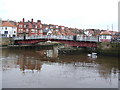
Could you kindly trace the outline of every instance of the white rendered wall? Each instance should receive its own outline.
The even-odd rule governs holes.
[[[0,34],[5,34],[5,31],[8,31],[8,34],[6,34],[8,38],[9,37],[13,37],[13,35],[17,36],[17,28],[15,27],[0,27]],[[6,28],[7,28],[7,29],[6,30]]]
[[[110,35],[102,35],[98,38],[103,39],[111,39],[113,37]],[[107,38],[104,38],[105,37]]]

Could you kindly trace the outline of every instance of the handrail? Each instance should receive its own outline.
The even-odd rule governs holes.
[[[35,35],[37,36],[34,35],[32,36],[28,36],[25,38],[26,40],[35,39],[51,39],[64,40],[73,40],[73,36],[69,36],[55,35]],[[76,37],[76,41],[91,41],[98,42],[98,37],[92,37],[94,36],[89,37],[77,36]],[[24,38],[22,37],[15,37],[12,39],[17,40],[24,40]]]

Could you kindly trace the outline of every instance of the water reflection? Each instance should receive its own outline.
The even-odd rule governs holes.
[[[37,51],[39,50],[35,51],[41,56],[44,56],[45,58],[45,56],[49,58],[57,58],[58,56],[58,48],[57,47],[53,47],[53,49],[51,50],[43,50]]]
[[[40,71],[42,66],[42,65],[41,61],[35,60],[33,60],[29,58],[25,59],[25,56],[21,57],[19,57],[16,64],[20,66],[18,67],[25,73],[26,68],[28,70],[32,70],[33,71],[35,70]]]
[[[58,48],[56,47],[54,47],[53,50],[47,50],[46,52],[46,56],[51,58],[55,58],[58,57]]]
[[[87,55],[89,58],[94,60],[97,59],[97,53],[92,53]]]
[[[31,72],[37,75],[36,72],[39,72],[39,77],[35,76],[34,77],[36,81],[35,82],[35,87],[84,87],[82,88],[86,87],[86,84],[91,83],[87,86],[92,88],[96,87],[117,87],[118,69],[118,62],[117,58],[113,57],[97,56],[97,58],[91,57],[87,57],[88,53],[82,53],[84,52],[79,53],[76,55],[59,55],[58,48],[59,47],[53,47],[52,49],[44,50],[12,50],[11,52],[11,49],[3,49],[2,55],[3,57],[2,58],[3,66],[2,64],[3,74],[3,79],[4,79],[3,84],[4,87],[14,87],[15,85],[8,83],[11,85],[10,86],[5,85],[7,82],[8,84],[7,79],[11,80],[11,78],[4,78],[6,76],[15,79],[15,77],[11,75],[12,74],[14,73],[19,74],[20,77],[17,79],[23,79],[23,77],[21,76],[20,72],[24,73]],[[27,85],[25,84],[27,80],[27,79],[24,78],[25,80],[21,86],[25,87],[29,87],[30,83],[28,81]],[[26,75],[25,77],[29,79],[30,78]],[[8,76],[8,73],[12,73],[10,75]],[[41,85],[38,85],[38,83],[41,83]],[[18,81],[19,83],[19,80],[16,80],[16,82]],[[16,85],[16,87],[20,87],[18,86]],[[53,80],[52,81],[52,82],[49,81]],[[30,86],[33,87],[33,85]],[[104,79],[105,81],[102,80]],[[66,83],[67,81],[67,85]]]

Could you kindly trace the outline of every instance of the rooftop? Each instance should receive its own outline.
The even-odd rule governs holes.
[[[8,21],[4,21],[3,23],[2,21],[2,27],[15,27],[17,26],[12,23]]]
[[[101,35],[112,35],[111,32],[107,31],[104,31],[99,34]]]

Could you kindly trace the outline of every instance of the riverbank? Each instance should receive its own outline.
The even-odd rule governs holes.
[[[101,55],[110,56],[115,56],[119,58],[120,54],[120,43],[115,43],[106,42],[102,43],[98,43],[98,47],[97,52],[98,53]]]
[[[55,42],[42,42],[37,44],[33,45],[35,44],[31,45],[10,45],[4,46],[1,48],[5,48],[16,49],[40,49],[48,47],[59,46],[63,45],[63,44]]]
[[[12,38],[10,38],[4,37],[6,38],[3,37],[1,38],[0,39],[0,47],[3,47],[11,44],[12,42]]]
[[[107,56],[111,56],[118,57],[120,56],[120,50],[116,49],[112,49],[111,51],[111,49],[103,50],[96,48],[84,48],[70,47],[65,47],[64,45],[60,44],[45,44],[43,45],[11,45],[0,47],[2,48],[17,49],[32,49],[39,50],[37,49],[41,50],[46,48],[47,49],[51,49],[55,46],[59,47],[58,48],[58,51],[60,55],[74,55],[82,53],[97,53],[97,55]]]
[[[65,48],[60,48],[59,50],[59,54],[63,55],[61,54],[68,55],[73,55],[83,53],[89,53],[89,54],[93,53],[97,53],[97,55],[108,56],[114,57],[118,57],[119,59],[120,53],[120,49],[118,48],[106,49],[92,48],[82,48],[72,47],[69,47]]]

